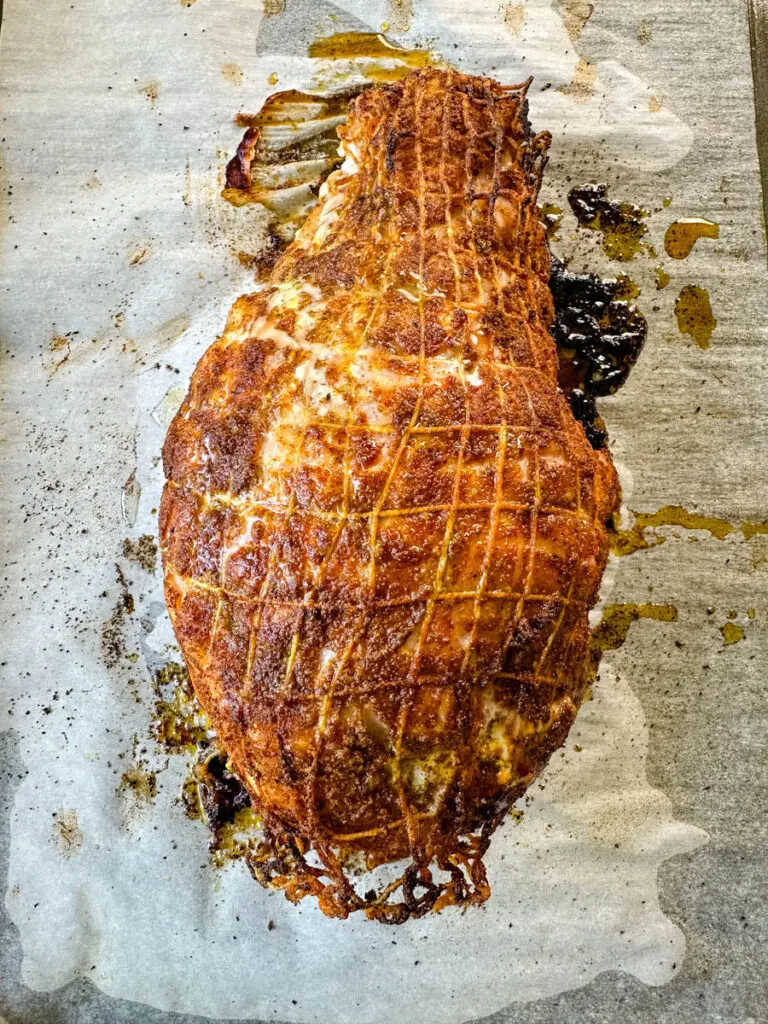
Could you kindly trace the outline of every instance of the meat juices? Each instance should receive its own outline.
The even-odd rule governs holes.
[[[223,334],[202,357],[163,449],[167,479],[160,519],[167,604],[197,695],[265,824],[267,842],[250,867],[262,883],[283,888],[293,901],[314,893],[326,914],[345,917],[353,909],[393,923],[456,903],[483,902],[490,895],[482,860],[492,832],[564,740],[585,691],[589,609],[595,603],[609,548],[605,524],[618,503],[618,483],[608,451],[594,451],[558,387],[549,252],[535,206],[550,137],[530,130],[524,86],[504,87],[489,79],[429,68],[358,96],[340,133],[345,160],[321,189],[320,202],[275,266],[265,289],[236,301]],[[357,852],[369,867],[402,858],[410,860],[396,883],[359,895],[344,865]]]

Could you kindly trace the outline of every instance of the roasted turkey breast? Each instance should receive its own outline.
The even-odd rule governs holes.
[[[314,892],[326,914],[344,916],[353,909],[391,921],[489,895],[481,859],[491,832],[564,740],[584,693],[589,608],[595,603],[607,556],[606,521],[616,506],[619,485],[608,453],[593,450],[558,388],[548,250],[536,203],[550,136],[530,131],[524,86],[504,87],[488,79],[431,68],[359,95],[340,134],[345,163],[324,184],[318,204],[261,289],[236,301],[223,334],[202,357],[163,449],[167,480],[160,517],[167,605],[200,702],[265,823],[268,853],[252,859],[259,880],[282,887],[293,900]],[[359,895],[346,868],[355,851],[370,866],[408,857],[410,866],[385,890]]]

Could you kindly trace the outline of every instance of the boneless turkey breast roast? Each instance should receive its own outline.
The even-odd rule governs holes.
[[[223,334],[204,354],[165,442],[161,534],[168,608],[197,694],[232,765],[264,820],[267,853],[252,858],[254,874],[296,900],[311,892],[331,916],[362,908],[371,917],[396,921],[453,903],[483,902],[489,891],[481,860],[491,832],[564,740],[585,691],[588,620],[607,558],[606,522],[618,502],[618,485],[609,454],[593,450],[558,388],[548,248],[535,206],[550,137],[531,133],[523,87],[503,87],[490,79],[431,69],[359,95],[340,134],[345,163],[323,185],[319,203],[275,267],[264,289],[236,301]],[[356,853],[370,867],[408,857],[408,867],[385,889],[359,894],[347,866]]]

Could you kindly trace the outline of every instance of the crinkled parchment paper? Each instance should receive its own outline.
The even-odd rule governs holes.
[[[735,361],[725,349],[743,322],[737,291],[754,293],[754,339],[765,338],[765,304],[752,283],[763,258],[755,164],[698,146],[708,126],[687,124],[674,110],[681,79],[643,81],[622,59],[638,53],[638,35],[665,27],[644,22],[623,0],[594,0],[599,12],[585,29],[585,4],[540,0],[498,5],[480,0],[316,3],[234,0],[81,0],[73,5],[7,0],[1,43],[7,183],[3,295],[5,484],[7,565],[4,581],[2,726],[17,729],[24,766],[12,819],[7,905],[21,937],[24,983],[48,991],[80,975],[112,995],[166,1009],[229,1017],[335,1022],[462,1021],[577,986],[605,970],[623,970],[654,986],[670,980],[684,958],[684,935],[659,907],[656,878],[660,863],[705,842],[705,834],[676,819],[669,801],[645,776],[648,729],[631,684],[641,673],[684,684],[688,652],[704,637],[717,671],[748,672],[750,630],[758,628],[743,599],[731,620],[747,640],[724,648],[725,605],[742,572],[768,554],[759,534],[747,541],[737,523],[757,518],[767,495],[755,472],[766,452],[762,436],[749,438],[731,463],[722,449],[759,410],[762,384],[741,344]],[[151,742],[152,670],[177,656],[151,554],[137,562],[123,542],[154,534],[161,485],[160,444],[195,362],[222,327],[230,302],[254,282],[236,255],[257,252],[268,218],[258,207],[235,211],[219,198],[223,164],[239,139],[231,118],[237,110],[255,111],[273,88],[316,87],[330,71],[305,55],[312,38],[344,30],[378,30],[384,22],[403,43],[426,45],[456,66],[513,82],[534,74],[530,115],[555,138],[544,198],[565,207],[570,185],[603,179],[616,195],[654,210],[647,227],[659,259],[644,256],[625,268],[640,283],[650,339],[627,387],[603,406],[622,471],[626,506],[651,512],[659,504],[697,506],[736,525],[719,540],[705,528],[610,564],[602,601],[674,602],[680,621],[635,624],[623,649],[605,657],[593,698],[525,804],[521,823],[510,819],[494,839],[487,862],[494,895],[482,910],[445,913],[392,930],[363,920],[327,921],[308,900],[298,908],[253,883],[242,861],[217,870],[208,861],[204,826],[187,818],[177,798],[188,767],[184,758],[166,755]],[[665,225],[683,215],[708,215],[722,223],[723,245],[700,243],[666,292],[654,288]],[[719,326],[706,353],[677,331],[672,304],[682,284],[709,286]],[[553,248],[582,266],[615,273],[594,237],[567,214]],[[712,198],[727,174],[755,188],[754,225],[729,234],[726,211]],[[713,119],[748,101],[747,44],[730,58],[732,95],[713,98]],[[591,64],[579,53],[590,30],[613,57]],[[710,429],[694,418],[695,405],[715,411]],[[146,784],[120,786],[126,772]],[[740,416],[726,414],[736,392]]]

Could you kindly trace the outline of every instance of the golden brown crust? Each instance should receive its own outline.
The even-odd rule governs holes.
[[[322,190],[320,203],[275,267],[265,290],[237,301],[221,338],[204,354],[164,446],[166,486],[159,515],[168,607],[197,692],[276,843],[297,844],[302,869],[272,871],[294,899],[314,890],[327,913],[345,913],[357,906],[335,852],[359,848],[373,864],[410,854],[410,913],[471,897],[455,875],[463,863],[480,899],[487,897],[479,849],[504,812],[535,778],[568,731],[583,694],[588,621],[607,557],[605,522],[617,502],[618,486],[609,455],[593,451],[558,389],[548,251],[535,205],[549,138],[529,132],[524,90],[448,71],[427,70],[358,97],[341,136],[347,159]],[[425,867],[435,858],[453,878],[434,894]],[[311,842],[325,866],[313,875],[300,854]]]

